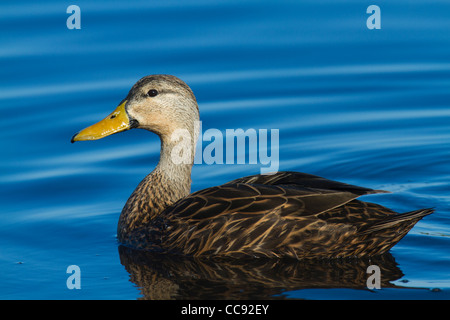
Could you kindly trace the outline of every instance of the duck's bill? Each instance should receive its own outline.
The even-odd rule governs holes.
[[[109,115],[104,119],[99,122],[84,129],[79,132],[72,137],[71,142],[80,141],[91,140],[95,140],[123,131],[128,130],[132,128],[132,122],[129,118],[126,112],[125,107],[127,101],[125,101],[120,105]]]

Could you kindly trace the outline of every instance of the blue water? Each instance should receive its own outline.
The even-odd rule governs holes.
[[[0,175],[0,299],[123,299],[156,298],[393,299],[450,299],[450,25],[448,1],[403,0],[395,1],[266,1],[262,0],[116,1],[21,1],[3,0],[0,4]],[[108,115],[126,95],[133,83],[143,76],[158,73],[174,74],[187,82],[197,96],[204,129],[279,129],[279,169],[306,172],[345,182],[393,192],[361,198],[401,212],[434,206],[436,213],[421,220],[391,252],[390,262],[382,262],[382,289],[368,290],[351,276],[349,281],[335,274],[359,274],[364,280],[366,265],[335,263],[320,267],[266,262],[204,266],[195,261],[169,261],[156,257],[134,261],[131,254],[120,251],[116,239],[116,224],[123,205],[140,180],[155,167],[159,153],[159,141],[156,135],[140,130],[132,130],[94,142],[70,144],[70,139],[74,133]],[[259,172],[261,165],[216,165],[196,164],[193,170],[193,191]],[[366,27],[367,7],[376,3],[381,9],[381,30],[370,30]],[[76,3],[81,9],[81,30],[68,30],[66,7]],[[78,265],[81,271],[81,289],[68,290],[66,283],[68,265]]]

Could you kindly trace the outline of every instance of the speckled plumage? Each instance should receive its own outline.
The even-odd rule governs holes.
[[[298,259],[311,258],[334,258],[372,256],[385,253],[394,245],[424,216],[433,212],[429,209],[420,210],[405,214],[398,214],[379,205],[355,200],[360,195],[383,192],[374,190],[348,185],[314,176],[295,172],[280,172],[272,176],[253,176],[239,179],[223,185],[198,191],[178,201],[161,212],[157,217],[135,232],[135,238],[129,245],[143,249],[172,252],[194,256],[237,257],[249,256],[258,257],[289,257]]]

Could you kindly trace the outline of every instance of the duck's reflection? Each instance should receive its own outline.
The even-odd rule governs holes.
[[[285,291],[313,288],[340,288],[367,289],[367,280],[370,275],[366,272],[369,265],[377,265],[380,269],[381,288],[396,287],[391,282],[403,276],[392,255],[387,254],[369,259],[313,261],[280,260],[276,259],[230,260],[213,261],[161,254],[131,249],[123,246],[119,246],[119,251],[121,262],[130,274],[130,280],[138,286],[142,295],[142,299],[282,299]]]

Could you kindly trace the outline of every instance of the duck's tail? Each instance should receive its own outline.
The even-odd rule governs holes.
[[[429,208],[425,209],[421,209],[401,214],[389,216],[385,219],[367,227],[366,229],[360,230],[360,234],[368,234],[389,229],[395,228],[397,233],[405,235],[416,223],[424,217],[434,212],[434,208]]]
[[[401,214],[397,214],[390,216],[363,229],[359,230],[358,234],[360,241],[360,245],[358,249],[357,248],[359,255],[362,251],[366,255],[370,256],[384,254],[400,241],[413,227],[416,223],[424,217],[434,212],[434,209],[429,208],[427,209],[421,209]]]

